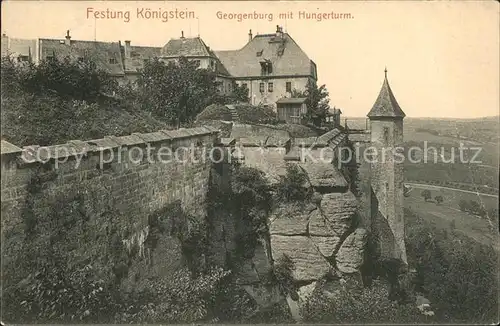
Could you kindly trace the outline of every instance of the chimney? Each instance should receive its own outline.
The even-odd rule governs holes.
[[[131,57],[131,41],[129,40],[125,40],[124,53],[126,59],[130,59]]]
[[[66,45],[70,45],[71,43],[71,37],[69,33],[69,30],[67,30],[67,33],[65,37],[65,43]]]
[[[249,35],[249,42],[252,41],[253,37],[251,28],[249,31],[248,37]]]
[[[276,37],[282,37],[283,35],[282,31],[282,27],[281,27],[278,25],[276,25]]]
[[[182,40],[184,37],[184,33],[185,32],[181,31],[181,36]]]

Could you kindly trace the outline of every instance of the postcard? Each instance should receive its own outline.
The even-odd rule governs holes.
[[[500,250],[498,228],[500,59],[499,2],[489,1],[10,1],[2,1],[1,76],[1,294],[3,324],[376,324],[491,324],[499,322],[498,254]]]

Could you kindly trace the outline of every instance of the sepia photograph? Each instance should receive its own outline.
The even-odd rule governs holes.
[[[500,3],[496,1],[44,1],[7,0],[1,3],[1,325],[34,324],[224,324],[368,324],[498,324],[500,320],[499,281]]]

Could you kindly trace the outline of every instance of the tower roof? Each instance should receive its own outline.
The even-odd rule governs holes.
[[[370,118],[384,117],[393,118],[404,118],[406,115],[402,110],[397,102],[395,97],[389,85],[387,77],[387,68],[385,71],[385,76],[383,84],[379,94],[372,108],[367,116]]]

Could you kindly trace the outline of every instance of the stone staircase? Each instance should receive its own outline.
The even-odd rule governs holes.
[[[232,118],[232,121],[239,121],[239,116],[237,111],[234,105],[226,105],[226,107],[230,110]]]

